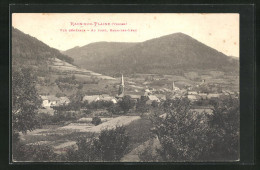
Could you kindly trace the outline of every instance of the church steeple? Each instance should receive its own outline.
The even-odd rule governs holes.
[[[124,95],[124,80],[123,75],[122,73],[121,82],[121,83],[119,87],[118,96],[123,97]]]
[[[173,81],[172,86],[172,90],[174,91],[179,90],[179,88],[175,86],[175,81]]]
[[[121,82],[121,86],[125,87],[124,86],[124,80],[123,75],[122,73]]]
[[[172,86],[172,90],[175,90],[175,84],[173,80]]]

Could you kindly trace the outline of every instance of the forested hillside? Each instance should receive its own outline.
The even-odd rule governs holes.
[[[48,69],[47,64],[47,63],[52,61],[51,59],[57,58],[66,62],[71,63],[73,62],[73,59],[65,55],[60,53],[59,50],[50,47],[44,43],[33,37],[18,30],[19,29],[12,28],[12,64],[13,68],[18,68],[23,66],[28,67],[34,68],[38,70],[40,69],[43,71]]]
[[[96,44],[87,45],[88,49],[89,50],[83,51],[81,47],[73,49],[74,55],[70,55],[71,49],[64,53],[74,58],[76,64],[80,62],[82,67],[105,74],[114,74],[119,72],[126,73],[144,73],[167,74],[177,74],[189,71],[196,71],[201,72],[209,70],[213,70],[238,73],[238,68],[239,62],[238,58],[230,57],[196,40],[189,36],[182,33],[173,34],[153,39],[140,43],[132,44],[126,48],[122,48],[120,43],[114,44],[114,49],[118,49],[114,53],[103,51],[102,50],[107,48],[89,48]],[[78,50],[78,57],[74,56]],[[109,46],[107,42],[105,46]],[[86,56],[83,55],[85,51]]]

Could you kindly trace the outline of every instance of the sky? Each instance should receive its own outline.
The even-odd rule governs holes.
[[[207,45],[227,55],[232,56],[239,57],[239,14],[233,13],[218,14],[210,13],[211,14],[203,13],[151,13],[14,13],[12,16],[12,26],[27,34],[32,36],[47,44],[51,47],[64,51],[77,46],[83,46],[95,42],[103,41],[112,42],[142,42],[151,39],[179,32],[186,34]]]

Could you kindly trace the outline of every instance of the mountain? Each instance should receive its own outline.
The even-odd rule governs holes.
[[[94,94],[96,93],[101,94],[105,93],[107,94],[114,93],[112,83],[116,80],[112,77],[106,76],[84,69],[78,67],[71,63],[73,62],[73,59],[63,54],[56,49],[52,48],[35,38],[18,30],[19,29],[12,28],[12,73],[19,72],[23,69],[28,73],[32,74],[34,78],[34,82],[38,93],[44,95],[48,95],[50,94],[55,95],[57,94],[65,96],[71,96],[72,94],[76,94],[79,90],[83,89],[88,93]],[[105,84],[108,82],[112,84],[112,85]],[[99,84],[99,82],[103,82]]]
[[[96,64],[97,60],[103,60],[107,57],[105,56],[112,56],[117,54],[128,48],[129,48],[137,44],[138,43],[129,43],[109,42],[95,42],[97,43],[92,43],[81,47],[77,46],[73,48],[66,51],[63,51],[62,53],[71,57],[74,59],[74,64],[75,64],[82,67],[94,65]]]
[[[31,67],[37,68],[41,67],[43,70],[46,69],[47,62],[51,61],[51,59],[53,59],[57,58],[61,60],[69,63],[73,63],[73,59],[59,52],[59,50],[50,47],[44,43],[33,37],[27,34],[26,34],[15,28],[12,28],[12,63],[13,67],[25,66],[26,67],[33,66]]]
[[[239,63],[238,59],[228,56],[200,42],[189,36],[182,33],[176,33],[145,41],[141,43],[131,43],[131,45],[124,43],[113,43],[113,49],[108,51],[107,47],[111,45],[110,43],[98,42],[100,43],[95,43],[84,46],[85,51],[81,49],[84,47],[79,47],[66,51],[65,53],[74,59],[75,63],[81,62],[83,67],[94,71],[106,74],[114,74],[118,72],[127,73],[145,73],[168,74],[175,74],[188,71],[200,71],[215,70],[229,72],[238,72],[239,66],[238,68]],[[69,54],[72,50],[74,55]],[[125,48],[121,48],[123,44]],[[78,56],[76,55],[78,50]]]

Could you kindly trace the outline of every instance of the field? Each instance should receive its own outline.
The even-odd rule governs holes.
[[[90,137],[94,134],[98,135],[102,130],[107,129],[112,129],[118,126],[125,126],[128,134],[131,136],[130,140],[130,144],[128,148],[129,152],[144,142],[149,139],[150,135],[149,130],[151,128],[151,124],[150,120],[136,116],[119,116],[112,118],[102,118],[102,123],[96,126],[91,123],[90,118],[82,118],[76,121],[72,122],[68,122],[67,125],[45,125],[40,129],[36,129],[32,131],[25,134],[20,133],[20,137],[24,144],[29,145],[41,145],[46,144],[53,147],[55,153],[61,154],[65,152],[67,148],[76,147],[76,143],[78,138],[82,137]]]

